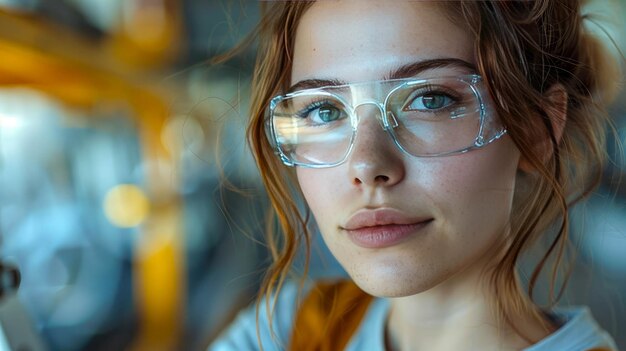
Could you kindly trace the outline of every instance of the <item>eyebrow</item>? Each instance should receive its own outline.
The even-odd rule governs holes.
[[[384,80],[406,78],[414,77],[426,70],[445,67],[458,67],[467,69],[472,72],[476,72],[476,67],[471,63],[461,59],[455,58],[439,58],[435,59],[430,59],[409,63],[392,70],[384,77]],[[288,89],[287,93],[289,93],[300,90],[324,87],[327,86],[336,86],[348,84],[347,82],[336,79],[306,79],[297,82]]]

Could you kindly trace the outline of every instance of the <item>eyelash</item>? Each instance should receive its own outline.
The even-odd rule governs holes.
[[[334,106],[329,102],[331,101],[328,100],[319,100],[313,102],[309,104],[304,108],[294,114],[300,118],[307,118],[310,113],[311,112],[316,109],[323,106],[328,105]]]
[[[432,94],[444,95],[450,98],[456,103],[460,100],[459,94],[452,90],[444,88],[440,86],[427,85],[419,88],[412,92],[410,96],[407,100],[402,108],[403,111],[407,111],[407,106],[411,104],[416,98],[429,94],[434,95]],[[451,108],[455,104],[451,104],[451,105],[444,108],[445,109]]]

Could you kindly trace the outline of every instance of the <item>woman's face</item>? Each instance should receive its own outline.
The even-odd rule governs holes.
[[[321,169],[297,168],[298,181],[328,247],[358,285],[371,294],[378,296],[408,296],[427,290],[447,280],[463,270],[483,267],[494,255],[494,243],[506,233],[512,203],[519,153],[509,138],[505,136],[481,149],[453,156],[429,158],[418,158],[402,153],[376,120],[373,109],[362,109],[355,144],[346,162],[336,167]],[[317,1],[303,16],[296,32],[291,84],[310,79],[337,80],[351,82],[382,80],[399,67],[431,59],[456,59],[468,62],[470,67],[475,64],[472,35],[453,23],[435,2],[357,1]],[[417,75],[433,77],[476,73],[462,64],[428,69]]]

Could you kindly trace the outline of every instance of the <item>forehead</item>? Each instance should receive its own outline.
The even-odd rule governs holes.
[[[383,79],[389,72],[403,65],[418,61],[440,58],[458,58],[471,63],[475,62],[471,37],[467,30],[455,24],[437,2],[425,1],[405,1],[351,0],[337,1],[324,0],[318,1],[307,10],[301,19],[296,32],[291,83],[306,79],[337,79],[348,82]]]

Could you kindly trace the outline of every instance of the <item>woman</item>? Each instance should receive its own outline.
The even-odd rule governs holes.
[[[599,44],[585,30],[578,1],[489,1],[485,2],[367,1],[346,0],[309,2],[267,2],[259,28],[260,50],[255,73],[249,138],[282,231],[269,239],[275,260],[265,282],[266,305],[241,315],[210,350],[276,349],[377,350],[565,350],[616,349],[611,337],[597,326],[587,309],[547,310],[539,308],[523,290],[516,273],[516,261],[539,237],[546,237],[551,244],[530,280],[530,292],[550,256],[560,262],[567,239],[567,210],[571,204],[586,196],[597,182],[604,157],[603,146],[606,120],[599,102],[610,98],[608,62]],[[309,246],[308,209],[331,252],[348,273],[353,282],[324,282],[305,286],[282,285],[301,241]],[[299,211],[300,195],[307,202],[308,211]]]

